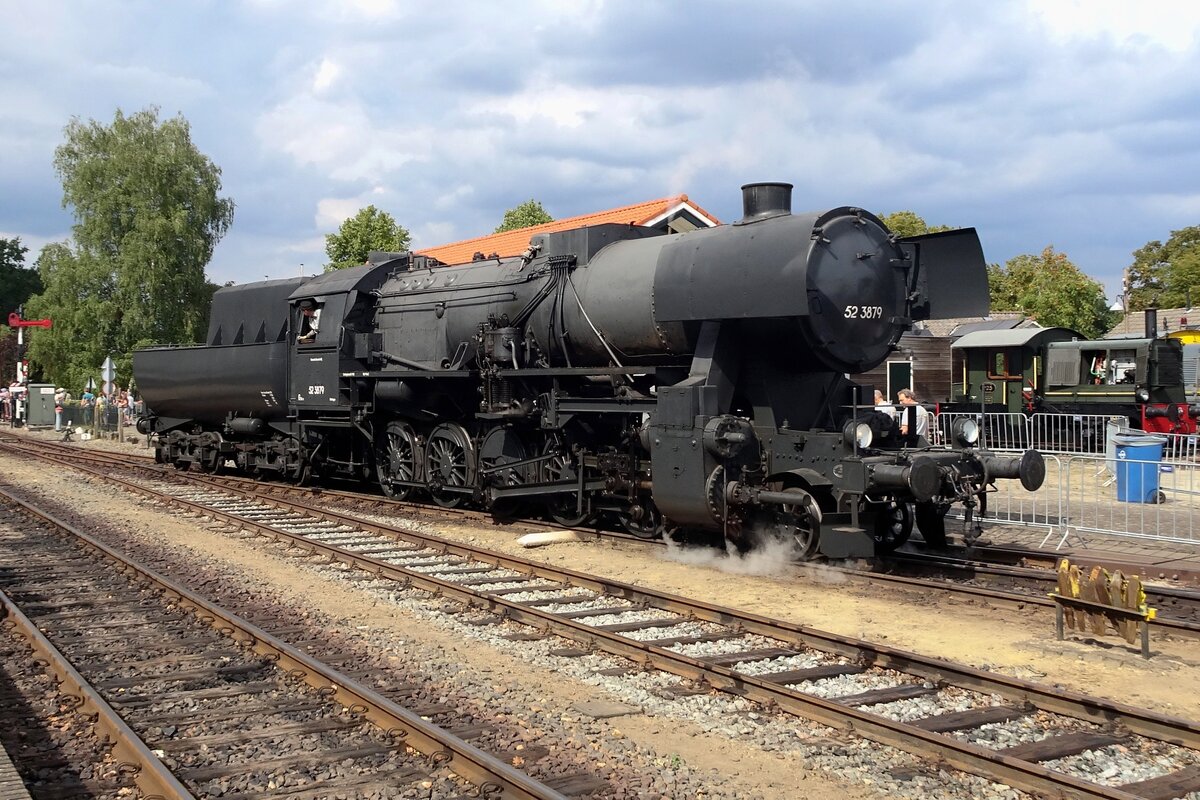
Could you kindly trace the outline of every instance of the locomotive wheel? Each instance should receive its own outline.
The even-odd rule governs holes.
[[[215,475],[219,475],[223,470],[226,458],[218,452],[214,451],[211,456],[204,459],[201,463],[201,468],[203,472]]]
[[[797,560],[809,560],[818,550],[820,523],[822,515],[815,498],[807,492],[798,488],[790,488],[783,491],[797,495],[797,503],[782,506],[776,514],[778,528],[776,533],[786,540],[790,537],[793,558]]]
[[[927,502],[920,502],[915,505],[916,511],[915,516],[916,524],[927,546],[937,549],[945,548],[946,544],[945,519],[946,510],[935,503]]]
[[[877,553],[883,554],[892,552],[908,540],[913,529],[913,513],[908,503],[891,501],[875,505],[876,514],[873,535]]]
[[[474,447],[465,429],[456,423],[445,423],[433,429],[428,438],[425,449],[425,477],[432,497],[437,504],[449,508],[457,507],[469,499],[471,494],[461,492],[447,491],[445,487],[472,487],[476,476]]]
[[[541,462],[539,470],[539,482],[547,483],[577,480],[578,474],[570,450],[569,444],[566,438],[556,434],[548,438],[542,450],[544,455],[554,454],[554,457]],[[567,527],[575,527],[587,524],[593,517],[588,498],[584,497],[583,512],[578,512],[577,493],[564,493],[551,496],[547,503],[547,514],[556,522]]]
[[[526,467],[503,469],[504,465],[521,461],[529,457],[520,433],[511,426],[496,426],[487,433],[480,445],[478,459],[480,468],[497,469],[486,476],[484,483],[491,486],[513,486],[525,484],[527,480]],[[491,508],[494,515],[502,517],[515,517],[521,514],[523,504],[521,498],[504,498],[493,501]]]
[[[648,539],[654,539],[659,537],[662,522],[661,515],[649,499],[638,500],[637,506],[641,512],[637,514],[633,513],[633,507],[621,510],[616,514],[618,522],[629,533],[639,538]]]
[[[376,458],[376,475],[378,483],[385,496],[402,500],[409,496],[413,487],[394,485],[392,481],[415,481],[417,473],[417,439],[415,431],[408,423],[397,421],[387,423],[383,439],[377,443]]]
[[[739,550],[756,549],[775,543],[781,543],[789,548],[791,558],[798,561],[810,560],[818,550],[820,523],[822,516],[818,503],[812,495],[803,489],[793,487],[782,490],[796,496],[796,502],[788,504],[761,508],[742,528],[741,534],[736,542]]]
[[[496,426],[484,437],[480,446],[478,459],[481,468],[493,469],[500,468],[507,464],[523,461],[528,457],[526,448],[519,434],[509,426]],[[521,485],[527,481],[523,468],[501,469],[488,474],[488,483],[505,486]]]

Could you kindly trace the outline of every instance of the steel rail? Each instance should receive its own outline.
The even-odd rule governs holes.
[[[496,596],[371,558],[180,498],[171,501],[207,515],[221,517],[232,524],[400,583],[495,611],[512,620],[630,660],[710,685],[714,689],[742,696],[836,728],[851,730],[872,740],[923,756],[935,755],[949,765],[1036,793],[1051,788],[1067,797],[1127,800],[1137,796],[1083,780],[1029,762],[808,694],[671,651],[632,640]],[[978,692],[994,693],[1038,709],[1108,725],[1119,722],[1131,732],[1183,746],[1200,748],[1200,727],[1185,720],[1048,687],[845,637],[561,568],[550,567],[480,548],[473,548],[432,536],[414,534],[305,504],[246,493],[251,498],[319,518],[435,548],[442,551],[618,597],[649,606],[854,659],[864,665],[895,669],[937,683],[947,683]]]
[[[1055,602],[1046,594],[1031,594],[985,587],[970,586],[932,579],[904,576],[838,566],[827,566],[827,568],[852,577],[870,581],[884,582],[921,590],[932,590],[975,597],[991,602],[998,602],[1014,606],[1031,605],[1054,610]],[[1159,616],[1149,622],[1151,626],[1175,634],[1200,637],[1200,623]],[[1026,576],[1031,580],[1044,581],[1053,586],[1053,578],[1038,576]]]
[[[112,755],[117,762],[119,771],[131,773],[135,783],[149,800],[195,800],[194,796],[152,752],[149,748],[55,646],[4,592],[0,589],[0,616],[28,641],[36,653],[57,678],[59,691],[65,694],[74,704],[72,711],[91,717],[93,723],[112,744]]]
[[[292,678],[303,681],[323,696],[336,700],[352,712],[359,714],[396,739],[440,764],[446,764],[452,771],[479,787],[482,797],[518,800],[566,800],[565,796],[491,755],[456,737],[351,678],[320,662],[240,617],[210,602],[183,586],[131,559],[65,521],[0,487],[0,494],[32,515],[70,534],[91,549],[120,565],[122,570],[133,574],[156,586],[182,608],[247,649],[272,662]]]

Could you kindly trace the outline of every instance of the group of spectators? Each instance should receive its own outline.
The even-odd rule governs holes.
[[[0,419],[9,423],[17,412],[18,402],[25,399],[28,389],[22,384],[15,381],[7,386],[0,386]]]
[[[109,396],[86,388],[77,400],[63,387],[57,387],[54,393],[55,431],[61,430],[67,425],[80,423],[91,424],[97,408],[105,415],[100,424],[112,425],[119,421],[132,426],[142,411],[142,403],[133,392],[121,388]],[[27,411],[23,404],[28,400],[28,388],[25,384],[14,382],[6,386],[0,386],[0,421],[6,424],[13,424],[15,418],[21,424],[27,421]],[[110,407],[116,408],[119,418],[103,412]],[[78,409],[82,414],[68,414],[73,409]]]
[[[117,390],[111,397],[103,393],[96,394],[90,389],[85,389],[78,401],[78,407],[83,413],[83,418],[75,421],[90,423],[97,408],[102,412],[110,407],[115,407],[119,416],[118,421],[130,426],[136,422],[136,416],[141,412],[141,403],[133,393],[124,389]],[[74,398],[60,386],[55,393],[56,431],[62,428],[63,413]]]

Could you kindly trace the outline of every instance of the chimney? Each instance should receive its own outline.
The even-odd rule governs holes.
[[[744,216],[739,222],[746,223],[770,217],[791,214],[791,196],[793,185],[789,183],[775,182],[749,183],[742,186]]]
[[[1145,309],[1144,314],[1145,338],[1152,339],[1157,338],[1157,309],[1152,307]]]

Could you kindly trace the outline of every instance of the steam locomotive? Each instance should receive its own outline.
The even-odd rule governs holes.
[[[633,225],[601,225],[533,236],[524,255],[448,266],[414,253],[374,254],[368,264],[307,279],[273,280],[220,289],[214,297],[206,345],[150,348],[134,354],[134,374],[149,410],[138,427],[157,436],[157,458],[180,468],[223,469],[300,481],[327,476],[371,479],[393,498],[422,493],[443,506],[478,503],[500,515],[539,511],[572,526],[606,514],[639,536],[699,533],[747,550],[766,539],[783,539],[801,556],[859,557],[894,548],[908,537],[915,520],[927,542],[943,542],[947,510],[956,502],[974,510],[982,492],[998,479],[1017,479],[1031,491],[1045,478],[1041,455],[1003,456],[976,449],[976,423],[966,419],[954,432],[954,446],[932,447],[924,438],[901,437],[890,416],[872,410],[870,391],[845,377],[881,363],[913,320],[983,313],[987,306],[986,267],[973,229],[900,239],[872,214],[855,207],[792,215],[790,184],[762,183],[743,186],[744,217],[733,224],[674,235]]]

